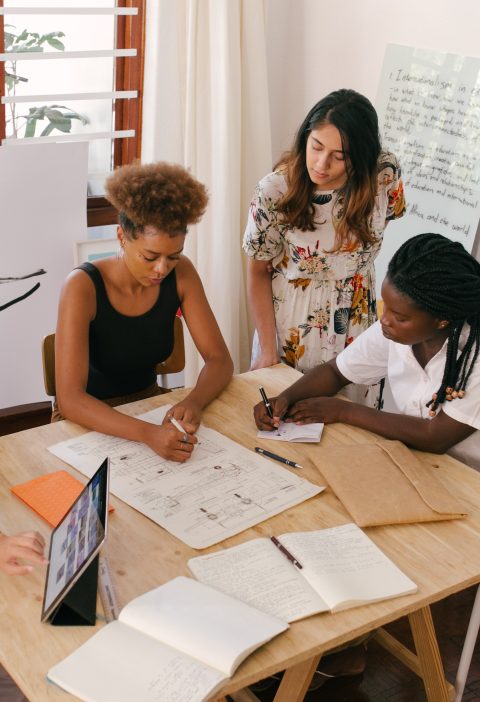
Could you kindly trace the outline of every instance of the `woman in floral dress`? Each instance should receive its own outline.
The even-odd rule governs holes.
[[[248,257],[248,295],[256,327],[251,368],[262,368],[282,361],[303,372],[335,356],[358,335],[376,321],[374,261],[380,249],[385,228],[389,221],[403,215],[405,208],[400,169],[395,155],[381,150],[376,112],[368,99],[354,91],[343,89],[329,94],[311,109],[299,129],[292,149],[283,156],[276,170],[260,180],[251,204],[243,245]]]

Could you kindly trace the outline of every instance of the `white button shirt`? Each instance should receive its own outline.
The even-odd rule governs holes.
[[[410,346],[397,343],[385,338],[382,332],[380,322],[376,322],[336,357],[337,366],[342,375],[353,383],[374,384],[384,377],[388,377],[390,388],[399,413],[419,417],[431,419],[426,404],[440,387],[445,365],[447,340],[443,346],[423,369],[417,361]],[[473,467],[480,470],[480,408],[480,356],[476,362],[463,398],[444,403],[442,407],[443,412],[457,421],[478,429],[468,438],[453,447],[447,452]],[[463,348],[469,329],[465,327],[460,337],[459,350]]]

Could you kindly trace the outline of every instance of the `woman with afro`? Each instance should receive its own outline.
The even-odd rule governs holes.
[[[122,255],[82,264],[69,274],[61,292],[56,333],[56,381],[58,414],[90,429],[144,443],[165,458],[177,461],[188,459],[197,440],[194,434],[199,425],[202,411],[226,386],[232,375],[232,362],[194,266],[183,253],[188,226],[200,221],[209,200],[205,187],[180,166],[160,162],[146,165],[130,165],[119,168],[106,181],[106,196],[119,212],[118,236]],[[193,390],[168,413],[182,423],[185,433],[181,432],[167,420],[160,426],[119,413],[113,407],[119,404],[159,394],[162,390],[157,386],[155,365],[169,357],[173,348],[175,315],[180,309],[196,346],[205,363]]]

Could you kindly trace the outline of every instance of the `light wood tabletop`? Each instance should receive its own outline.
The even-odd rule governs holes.
[[[408,614],[418,656],[404,649],[380,629],[377,639],[423,677],[429,702],[445,702],[453,698],[452,687],[446,684],[429,608],[430,604],[480,581],[480,550],[477,545],[480,528],[480,474],[449,457],[417,452],[422,463],[438,466],[438,475],[449,490],[463,502],[468,516],[464,519],[424,524],[376,527],[365,530],[369,536],[419,587],[415,594],[331,614],[320,614],[292,624],[288,630],[247,658],[221,690],[223,695],[231,694],[236,701],[254,699],[249,692],[241,690],[253,682],[278,671],[288,669],[275,698],[276,702],[298,702],[302,700],[316,665],[322,653],[400,617]],[[29,699],[38,702],[68,700],[68,695],[45,680],[47,670],[89,638],[104,623],[100,620],[96,627],[55,627],[39,622],[45,574],[41,567],[27,577],[9,577],[0,573],[0,660]],[[117,498],[111,497],[115,511],[110,517],[107,553],[119,603],[122,607],[133,598],[179,575],[188,575],[187,560],[200,553],[187,546]],[[83,428],[66,421],[0,438],[0,532],[12,533],[37,528],[48,540],[50,529],[36,514],[10,493],[11,486],[48,472],[64,468],[85,482],[84,478],[47,451],[48,446],[85,432]],[[236,376],[223,394],[204,412],[204,423],[249,448],[259,444],[251,408],[259,399],[258,387],[262,384],[272,397],[298,377],[298,372],[281,365]],[[201,553],[235,545],[252,538],[292,531],[305,531],[338,525],[353,521],[329,488],[323,493]],[[315,484],[324,485],[315,445],[282,444],[282,454],[302,464],[301,475]],[[362,430],[338,424],[325,427],[321,447],[364,442],[373,436]],[[159,405],[178,401],[187,391],[178,391],[124,406],[121,411],[136,415]]]

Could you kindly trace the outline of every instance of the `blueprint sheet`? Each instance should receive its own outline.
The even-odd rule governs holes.
[[[110,488],[112,493],[160,525],[188,545],[197,549],[206,548],[271,517],[321,492],[324,488],[313,484],[247,449],[210,428],[201,426],[196,435],[199,441],[190,459],[184,464],[164,459],[144,444],[94,432],[90,432],[49,447],[49,451],[90,478],[106,456],[110,458]],[[157,408],[138,417],[152,423],[161,424],[170,405]]]

